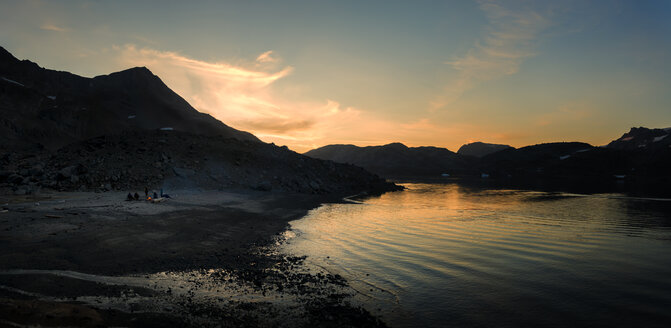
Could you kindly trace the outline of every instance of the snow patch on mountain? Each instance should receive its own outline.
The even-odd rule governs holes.
[[[662,140],[668,136],[668,134],[660,136],[654,138],[653,141],[654,142],[658,142]]]
[[[0,77],[3,80],[7,82],[12,83],[18,85],[22,87],[24,87],[26,86],[22,84],[13,80],[5,78],[6,77]]]

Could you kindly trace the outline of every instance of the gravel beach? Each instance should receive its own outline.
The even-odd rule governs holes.
[[[363,309],[348,302],[353,291],[342,277],[324,271],[316,272],[302,265],[304,258],[287,256],[276,252],[273,247],[281,243],[289,221],[302,217],[311,209],[325,202],[340,201],[332,196],[264,192],[240,189],[223,191],[174,190],[171,198],[159,203],[143,201],[125,201],[126,192],[64,192],[44,193],[38,196],[0,196],[0,326],[125,326],[148,327],[197,326],[256,326],[279,327],[312,326],[385,326],[382,322]]]

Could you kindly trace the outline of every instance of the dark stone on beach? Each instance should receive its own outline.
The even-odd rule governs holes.
[[[26,189],[28,188],[22,186],[14,191],[14,195],[24,195],[29,194],[29,189]]]
[[[174,166],[173,171],[177,176],[184,178],[187,178],[194,175],[195,173],[195,171],[194,170],[182,168],[175,167]]]
[[[0,182],[2,182],[7,181],[8,177],[13,173],[10,171],[0,171]]]
[[[57,179],[60,180],[64,180],[68,179],[72,176],[74,169],[75,171],[75,166],[69,166],[62,169],[58,172]]]
[[[32,176],[39,177],[43,175],[44,174],[44,170],[42,165],[35,165],[29,170],[29,174]]]
[[[17,174],[13,173],[14,174],[9,175],[6,182],[14,184],[18,184],[22,183],[24,178],[21,176]]]
[[[272,184],[268,181],[262,181],[258,183],[255,189],[262,191],[271,191],[272,189]]]

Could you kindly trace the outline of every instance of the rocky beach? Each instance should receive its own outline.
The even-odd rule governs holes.
[[[273,248],[284,240],[283,235],[289,221],[299,218],[323,202],[338,200],[330,196],[265,192],[246,189],[224,191],[175,190],[171,198],[163,202],[125,201],[125,192],[51,192],[28,196],[2,196],[0,225],[0,326],[132,326],[141,327],[198,326],[385,326],[378,318],[348,301],[353,292],[342,277],[324,271],[315,272],[302,265],[304,258],[279,254]]]

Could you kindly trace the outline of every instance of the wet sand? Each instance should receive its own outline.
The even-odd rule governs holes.
[[[303,258],[289,257],[275,252],[273,246],[280,243],[288,222],[301,217],[321,203],[336,200],[322,196],[232,190],[211,192],[173,191],[172,198],[160,203],[141,201],[124,201],[126,192],[90,193],[56,193],[32,197],[0,196],[0,319],[0,326],[42,325],[47,326],[218,326],[379,326],[384,324],[364,310],[348,303],[352,292],[342,277],[325,272],[312,272],[302,264]]]

